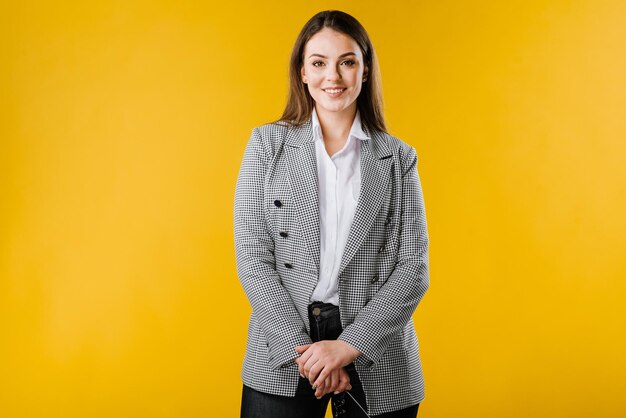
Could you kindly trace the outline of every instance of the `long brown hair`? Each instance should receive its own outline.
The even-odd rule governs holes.
[[[277,122],[284,122],[293,126],[300,126],[309,119],[314,107],[314,101],[301,79],[301,69],[304,64],[304,51],[306,44],[314,34],[327,27],[351,37],[356,41],[360,48],[365,62],[369,70],[367,78],[357,99],[357,107],[360,113],[362,123],[369,129],[387,132],[383,109],[381,77],[376,54],[370,39],[364,27],[352,16],[344,12],[336,10],[326,10],[318,13],[307,22],[302,29],[294,45],[290,59],[289,78],[289,94],[286,106],[282,116]]]

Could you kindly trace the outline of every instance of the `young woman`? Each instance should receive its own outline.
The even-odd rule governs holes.
[[[330,398],[335,416],[358,417],[415,417],[425,393],[416,335],[411,317],[429,286],[427,228],[415,149],[385,131],[378,63],[366,31],[354,17],[339,11],[323,11],[312,17],[304,26],[294,46],[290,64],[290,91],[287,106],[280,120],[253,129],[240,169],[235,196],[235,238],[238,275],[252,308],[242,374],[243,386],[241,417],[324,417]]]

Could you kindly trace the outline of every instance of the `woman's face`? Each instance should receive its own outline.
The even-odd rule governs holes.
[[[366,79],[368,70],[363,61],[362,52],[355,40],[349,36],[329,28],[325,28],[311,37],[305,46],[304,53],[304,63],[301,71],[302,81],[307,84],[309,92],[316,103],[317,112],[351,112],[356,111],[356,100],[361,90],[362,84]]]

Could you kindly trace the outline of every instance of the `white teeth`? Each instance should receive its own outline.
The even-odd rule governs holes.
[[[339,93],[345,89],[325,89],[327,90],[323,90],[325,91],[332,94],[337,93]]]

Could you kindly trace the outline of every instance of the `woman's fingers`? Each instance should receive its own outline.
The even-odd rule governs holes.
[[[312,354],[312,350],[308,350],[301,353],[301,354],[296,360],[297,363],[302,364],[306,363],[311,357],[313,353]]]
[[[343,342],[334,340],[324,340],[309,345],[297,346],[296,350],[303,353],[296,359],[300,375],[306,377],[310,382],[313,387],[317,387],[327,380],[332,372],[351,362],[354,355],[350,353],[355,350]]]
[[[299,359],[301,358],[297,358],[295,361],[298,367],[299,373],[301,377],[306,378],[306,376],[304,368],[304,363]]]
[[[296,351],[302,354],[294,360],[298,366],[299,374],[304,377],[308,379],[308,375],[305,369],[305,365],[311,357],[312,353],[308,348],[311,347],[311,344],[307,345],[301,346],[296,346]],[[301,351],[305,346],[307,351]]]
[[[351,390],[352,388],[349,375],[345,368],[341,368],[340,370],[339,368],[339,382],[337,387],[334,391],[334,393],[338,393],[343,392],[347,390]]]
[[[321,385],[317,387],[315,395],[318,399],[325,395],[329,393],[333,393],[338,385],[340,377],[339,374],[339,370],[334,370],[329,376]]]
[[[319,399],[324,395],[325,395],[327,386],[326,387],[326,383],[324,382],[319,386],[315,388],[315,396],[318,400]]]
[[[338,374],[334,370],[324,382],[324,386],[322,394],[323,395],[334,392],[336,385],[337,387],[338,378]]]
[[[305,344],[307,345],[297,346],[295,348],[296,352],[300,354],[304,353],[312,344]]]
[[[296,347],[296,350],[302,354],[296,359],[300,375],[308,379],[314,389],[316,398],[320,398],[329,393],[339,393],[351,389],[349,374],[347,372],[333,354],[336,354],[326,342],[325,342]]]
[[[326,367],[322,367],[318,374],[316,375],[311,375],[309,376],[310,380],[313,379],[313,385],[316,386],[321,383],[325,381],[330,377],[331,373],[335,370],[338,370],[332,368],[327,365]],[[319,361],[316,365],[316,366],[319,365]]]
[[[339,363],[331,359],[332,360],[325,362],[321,361],[315,364],[319,369],[319,373],[314,381],[313,385],[316,385],[324,381],[329,377],[332,372],[342,369]],[[310,380],[316,376],[309,376]]]
[[[330,393],[335,392],[337,388],[340,380],[340,369],[335,369],[330,375],[328,380],[327,378],[327,383],[329,379],[331,384],[326,386],[326,393]]]
[[[321,361],[315,361],[315,359],[310,359],[304,366],[305,375],[309,380],[309,381],[315,389],[319,384],[323,383],[323,380],[320,380],[318,377],[321,371],[323,370],[324,366]]]

